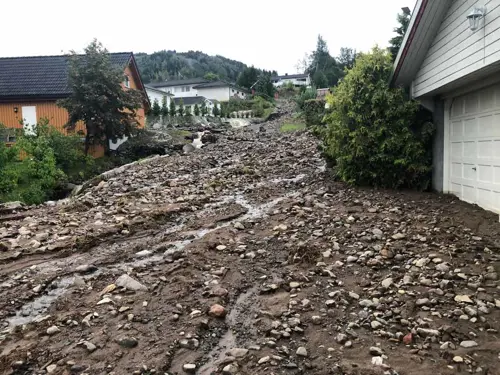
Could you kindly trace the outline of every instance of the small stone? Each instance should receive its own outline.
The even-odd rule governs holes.
[[[347,263],[353,263],[357,261],[358,259],[358,257],[354,256],[348,256],[346,260]]]
[[[459,356],[454,356],[453,358],[453,362],[458,363],[463,363],[464,361],[463,357]]]
[[[470,340],[465,340],[460,343],[460,346],[464,348],[470,348],[478,346],[477,342]]]
[[[375,304],[370,300],[366,299],[359,301],[359,305],[363,307],[371,307]]]
[[[195,373],[196,369],[196,364],[192,364],[188,363],[183,365],[183,370],[188,373]]]
[[[408,345],[412,343],[413,337],[411,333],[409,333],[403,337],[403,343],[406,345]]]
[[[124,274],[118,278],[115,283],[117,286],[125,288],[130,290],[137,291],[148,291],[147,287],[142,284],[128,275]]]
[[[232,348],[234,349],[230,349],[228,352],[229,355],[236,358],[240,358],[244,357],[248,354],[249,350],[244,348]]]
[[[307,349],[304,347],[299,347],[296,352],[296,355],[303,357],[307,357],[308,355]]]
[[[89,352],[92,352],[96,350],[97,349],[96,345],[95,345],[92,343],[88,341],[84,341],[83,344]]]
[[[357,300],[359,300],[360,297],[359,294],[353,292],[349,292],[348,294],[350,298]]]
[[[42,286],[43,285],[39,284],[32,289],[34,293],[38,293],[42,290]]]
[[[428,298],[424,298],[422,299],[417,299],[416,301],[416,305],[419,306],[425,306],[429,304],[430,300]]]
[[[222,371],[223,375],[232,375],[237,373],[238,372],[238,368],[237,365],[233,364],[229,364],[224,367],[223,367]]]
[[[374,356],[381,356],[383,355],[383,351],[382,349],[378,347],[373,346],[369,348],[369,353]]]
[[[375,320],[371,322],[371,325],[372,329],[378,329],[382,327],[383,326],[382,323],[379,322]]]
[[[440,346],[441,351],[442,350],[455,350],[456,348],[455,344],[449,341],[445,342]]]
[[[234,228],[240,230],[244,230],[245,228],[245,226],[240,222],[235,222],[234,224]]]
[[[262,364],[268,362],[270,360],[270,356],[267,356],[263,357],[258,360],[258,364]]]
[[[311,319],[312,323],[316,325],[317,325],[321,324],[321,320],[322,320],[320,316],[312,316]]]
[[[47,374],[48,373],[54,373],[57,367],[57,365],[56,364],[52,364],[46,367]]]
[[[53,335],[60,332],[60,329],[56,326],[54,325],[52,326],[48,328],[47,327],[46,333],[49,335]]]
[[[440,334],[441,333],[437,330],[433,329],[421,328],[417,328],[417,332],[420,336],[424,337],[433,336],[439,336]]]
[[[290,282],[289,284],[290,288],[296,288],[300,287],[300,283],[298,282]]]
[[[140,251],[134,254],[135,255],[133,256],[138,258],[150,256],[152,253],[151,251],[147,250],[144,250]]]
[[[437,265],[436,266],[436,270],[442,272],[447,272],[451,269],[450,268],[446,263],[441,263]]]
[[[397,233],[393,235],[392,238],[392,239],[397,240],[403,239],[407,236],[406,235],[401,233]]]
[[[126,336],[122,336],[116,339],[116,340],[119,345],[126,348],[133,348],[137,346],[138,344],[138,340],[135,338]]]
[[[225,308],[222,306],[218,304],[215,304],[210,307],[209,314],[210,316],[218,318],[224,318],[226,314],[227,313]]]
[[[386,288],[386,289],[390,287],[393,283],[393,279],[391,278],[388,278],[384,279],[381,283],[382,287]]]
[[[336,339],[337,343],[341,344],[345,344],[347,342],[348,338],[348,336],[342,333],[338,333],[340,334],[337,334]]]
[[[227,246],[223,245],[219,245],[215,248],[219,251],[223,251],[227,249]]]
[[[468,295],[456,295],[454,298],[455,301],[458,302],[473,303],[473,302]]]

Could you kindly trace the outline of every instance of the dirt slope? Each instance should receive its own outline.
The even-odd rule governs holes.
[[[129,168],[91,188],[67,204],[4,213],[0,226],[0,374],[7,374],[287,374],[500,374],[498,266],[499,217],[449,197],[432,194],[354,189],[331,180],[317,151],[316,140],[306,133],[279,134],[275,123],[266,125],[266,132],[240,130],[220,136],[218,142],[188,155],[155,158]]]

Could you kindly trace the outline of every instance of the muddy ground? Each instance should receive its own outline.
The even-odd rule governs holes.
[[[352,188],[332,180],[317,150],[317,141],[307,133],[279,134],[277,121],[264,125],[265,131],[244,129],[220,135],[218,142],[189,154],[154,158],[122,170],[116,175],[93,185],[71,200],[29,209],[5,210],[0,218],[0,374],[7,374],[324,374],[500,374],[500,298],[498,286],[500,228],[497,216],[447,196],[430,193],[400,192]]]

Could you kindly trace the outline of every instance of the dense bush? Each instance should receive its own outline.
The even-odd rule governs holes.
[[[252,110],[252,117],[264,117],[272,111],[274,107],[273,103],[260,96],[256,96],[249,100],[231,99],[229,101],[221,103],[221,109],[223,113],[232,113],[241,111],[245,111]],[[233,116],[236,117],[236,115]]]
[[[309,100],[316,99],[317,95],[316,89],[313,87],[309,88],[308,88],[303,91],[301,91],[295,100],[299,112],[305,111],[304,110],[305,102]]]
[[[417,103],[406,99],[402,89],[388,88],[388,82],[392,67],[391,58],[387,52],[375,47],[371,53],[359,55],[354,66],[338,86],[332,96],[328,98],[331,112],[327,116],[328,128],[325,137],[325,153],[337,163],[337,175],[343,180],[355,184],[395,188],[406,187],[425,189],[430,186],[432,124],[419,116],[419,107]]]
[[[326,104],[325,100],[319,99],[312,99],[304,102],[304,109],[303,109],[306,125],[310,126],[314,126],[319,125],[323,123],[323,119],[325,115],[325,104]]]

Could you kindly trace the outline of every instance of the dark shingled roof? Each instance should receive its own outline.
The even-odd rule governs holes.
[[[275,76],[271,77],[271,80],[290,79],[303,78],[306,78],[310,75],[306,74],[293,74],[289,75]]]
[[[68,55],[60,55],[58,56],[43,56],[21,57],[0,58],[0,99],[49,98],[57,98],[64,97],[70,94],[68,83]],[[122,53],[110,53],[110,59],[113,64],[124,68],[128,63],[132,55],[131,51]]]
[[[194,96],[192,97],[175,97],[174,100],[175,105],[179,105],[181,99],[183,100],[183,104],[186,105],[190,105],[201,104],[203,101],[208,100],[205,97],[201,96]]]
[[[147,85],[154,88],[165,87],[180,86],[184,85],[199,84],[208,82],[208,81],[202,78],[193,78],[189,79],[171,80],[155,83],[150,83]]]

